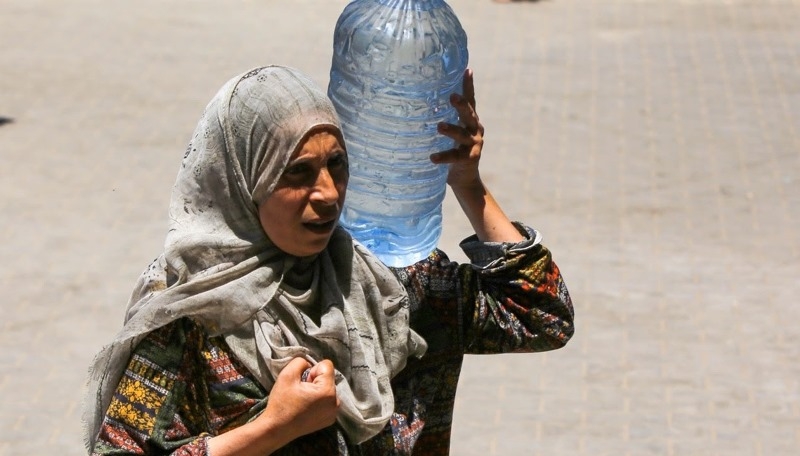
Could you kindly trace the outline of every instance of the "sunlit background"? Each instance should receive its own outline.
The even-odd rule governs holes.
[[[500,4],[487,0],[451,0],[468,34],[480,115],[487,131],[482,176],[511,217],[539,228],[569,284],[577,308],[577,334],[566,348],[551,353],[467,358],[461,379],[454,418],[453,455],[792,455],[800,445],[800,134],[800,2],[788,0],[549,0]],[[327,87],[333,26],[346,0],[140,0],[3,0],[0,6],[0,334],[0,455],[83,455],[79,414],[82,383],[91,356],[119,330],[127,297],[137,276],[162,249],[169,193],[185,147],[207,101],[227,79],[250,68],[275,63],[297,67]],[[457,242],[471,233],[453,198],[447,197],[442,248],[462,262]]]

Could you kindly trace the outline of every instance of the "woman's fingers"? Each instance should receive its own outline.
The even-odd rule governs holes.
[[[452,94],[450,98],[451,105],[455,108],[458,114],[460,123],[470,134],[482,133],[482,128],[477,113],[471,104],[465,96],[457,94]]]
[[[324,386],[335,386],[335,369],[332,362],[329,360],[324,360],[311,367],[307,381]]]
[[[475,134],[469,131],[468,127],[464,126],[465,127],[444,123],[439,123],[437,127],[438,132],[453,139],[457,145],[466,146],[472,146],[476,141]]]
[[[434,153],[430,155],[430,159],[435,163],[453,163],[465,160],[474,160],[479,158],[483,145],[483,126],[477,121],[477,117],[473,117],[472,121],[464,122],[465,126],[458,126],[446,123],[441,123],[437,125],[438,132],[453,139],[456,143],[456,147],[450,150]]]
[[[446,164],[455,163],[463,159],[464,152],[459,149],[453,149],[445,151],[439,152],[430,155],[431,161],[436,164]]]
[[[463,81],[463,95],[455,94],[451,94],[450,98],[450,102],[457,112],[459,119],[459,125],[455,125],[442,122],[437,125],[438,132],[453,139],[458,146],[464,146],[471,148],[477,145],[482,147],[482,137],[484,133],[484,129],[475,110],[475,97],[472,71],[468,69],[464,72]]]
[[[335,370],[332,362],[326,359],[318,363],[311,368],[311,374],[314,378],[321,377],[327,380],[332,380],[335,375]]]
[[[462,84],[462,95],[454,94],[451,98],[450,102],[456,109],[459,115],[460,120],[462,124],[476,132],[480,129],[482,134],[482,126],[480,125],[479,118],[477,114],[473,75],[472,70],[468,69],[464,72]]]
[[[475,109],[475,96],[472,70],[465,70],[463,77],[463,95],[454,94],[449,98],[459,117],[459,125],[441,123],[436,126],[439,133],[453,139],[456,146],[452,149],[431,154],[430,158],[433,163],[449,165],[447,181],[452,188],[474,186],[476,182],[480,182],[479,172],[478,168],[484,142],[484,128],[480,121]]]
[[[285,377],[291,379],[295,379],[295,378],[299,380],[302,376],[303,372],[311,367],[311,364],[306,360],[304,358],[296,357],[289,362],[279,374],[279,377]]]
[[[312,366],[305,358],[297,357],[290,361],[284,369],[280,372],[279,377],[283,377],[287,379],[297,380],[322,386],[330,386],[335,388],[335,369],[333,363],[329,360],[324,360]]]
[[[472,108],[474,111],[476,108],[476,104],[474,88],[474,83],[473,74],[471,69],[466,69],[464,73],[462,81],[463,91],[463,95],[464,97]]]
[[[327,391],[327,396],[335,398],[335,407],[338,409],[340,401],[336,392],[336,373],[333,363],[329,360],[323,360],[311,368],[310,378],[313,383],[318,386],[324,391]]]

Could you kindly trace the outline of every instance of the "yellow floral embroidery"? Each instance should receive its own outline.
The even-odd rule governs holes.
[[[142,432],[149,433],[154,429],[156,422],[155,414],[165,402],[166,396],[162,392],[139,380],[126,375],[121,380],[118,386],[117,395],[113,398],[108,410],[109,418],[123,422]],[[132,360],[129,366],[129,371],[135,375],[137,374],[147,379],[149,367]],[[169,390],[173,385],[173,380],[165,375],[152,376],[157,382],[159,387]]]

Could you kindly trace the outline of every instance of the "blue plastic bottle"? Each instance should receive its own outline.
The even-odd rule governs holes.
[[[462,76],[468,61],[467,37],[457,17],[444,0],[355,0],[347,5],[337,21],[333,43],[334,48],[328,93],[341,119],[350,162],[350,180],[340,224],[389,266],[406,266],[424,258],[435,249],[441,235],[441,209],[446,189],[447,166],[431,164],[429,154],[453,148],[453,141],[437,133],[437,122],[457,123],[457,114],[448,101],[453,92],[461,93]]]

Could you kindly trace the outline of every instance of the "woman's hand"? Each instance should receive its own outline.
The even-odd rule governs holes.
[[[430,158],[435,164],[450,164],[447,181],[479,239],[484,242],[518,242],[525,239],[507,217],[481,180],[479,172],[479,164],[484,143],[484,129],[475,110],[476,105],[472,70],[466,70],[463,77],[463,95],[452,95],[451,102],[459,114],[460,125],[455,125],[443,123],[438,125],[438,132],[455,140],[456,148],[432,154]]]
[[[480,122],[476,110],[473,75],[471,70],[467,69],[463,76],[463,95],[453,94],[449,99],[459,116],[459,125],[440,123],[437,127],[439,132],[455,141],[455,147],[449,150],[432,154],[430,157],[433,162],[439,164],[449,164],[448,183],[454,191],[482,186],[479,174],[479,163],[484,142],[483,138],[484,128]]]
[[[270,393],[266,410],[257,420],[266,420],[272,427],[287,428],[296,433],[295,438],[321,429],[334,424],[340,403],[336,393],[334,365],[328,360],[322,361],[312,367],[304,358],[295,358],[281,371]],[[301,380],[305,369],[310,369],[305,381]]]
[[[295,358],[280,372],[270,393],[265,411],[253,421],[209,440],[209,454],[216,456],[263,456],[273,452],[299,437],[332,425],[335,421],[340,403],[336,393],[334,366],[330,360],[324,360],[313,366],[303,358]],[[301,377],[308,368],[309,372],[305,382]]]

